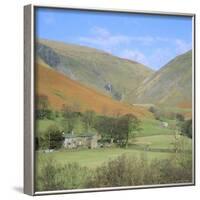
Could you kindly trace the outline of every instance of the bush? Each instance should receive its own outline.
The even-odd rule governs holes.
[[[190,138],[192,138],[192,119],[188,120],[187,120],[183,122],[181,128],[181,132]]]
[[[87,186],[90,187],[112,187],[132,185],[140,185],[144,184],[143,181],[145,175],[143,166],[147,165],[147,163],[145,159],[137,159],[136,157],[132,157],[131,159],[124,155],[122,155],[116,159],[104,164],[96,169],[94,174],[92,178],[88,181]]]
[[[51,190],[73,189],[81,188],[85,188],[85,184],[88,177],[91,173],[89,169],[85,167],[81,167],[79,164],[75,163],[71,163],[64,165],[57,164],[55,160],[50,157],[46,157],[48,158],[38,160],[40,161],[38,162],[39,166],[41,166],[39,170],[37,170],[37,176],[36,187],[38,191]]]
[[[37,176],[36,187],[38,191],[47,190],[54,190],[59,189],[61,188],[63,184],[58,177],[59,169],[58,165],[56,164],[52,158],[48,158],[48,159],[41,160],[39,161],[41,166],[42,166],[40,170],[37,171]]]
[[[62,132],[56,125],[51,125],[51,127],[50,125],[45,133],[43,138],[42,138],[44,146],[46,145],[47,148],[52,149],[58,149],[62,147],[63,142],[64,138]]]
[[[192,163],[191,159],[186,159],[186,157],[179,159],[181,160],[176,160],[175,158],[162,160],[153,160],[150,162],[144,157],[139,158],[135,157],[128,157],[123,155],[114,160],[109,162],[97,168],[92,178],[87,181],[87,187],[104,187],[127,186],[147,185],[158,184],[165,184],[178,183],[191,182],[192,178]]]
[[[38,162],[39,166],[37,172],[37,179],[36,186],[38,191],[44,190],[69,189],[93,188],[106,187],[132,186],[145,185],[165,184],[180,183],[188,183],[192,181],[192,158],[191,154],[177,154],[169,159],[157,160],[156,159],[149,161],[145,156],[145,154],[139,157],[133,156],[128,156],[124,155],[120,156],[114,160],[111,160],[92,170],[86,167],[82,167],[77,163],[70,163],[63,165],[56,164],[55,160],[53,160],[49,157],[43,160]]]
[[[54,119],[55,116],[54,115],[53,111],[49,109],[36,109],[35,112],[36,119],[51,119],[49,120]]]
[[[149,111],[153,113],[157,112],[156,111],[156,108],[154,106],[150,106],[152,107],[149,107]]]

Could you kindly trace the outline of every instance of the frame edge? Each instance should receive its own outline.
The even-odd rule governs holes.
[[[34,83],[34,73],[33,69],[34,61],[34,22],[34,10],[41,7],[48,8],[68,9],[79,10],[99,11],[132,13],[132,12],[141,14],[146,13],[146,14],[167,15],[176,15],[193,17],[194,21],[194,31],[193,35],[195,41],[195,35],[195,21],[196,13],[181,13],[158,11],[149,11],[137,10],[137,11],[126,9],[99,8],[89,7],[62,6],[58,5],[58,6],[32,4],[24,6],[24,109],[24,170],[24,193],[33,196],[49,195],[58,194],[62,194],[95,192],[116,191],[124,190],[137,189],[143,189],[160,188],[167,187],[190,186],[195,186],[196,182],[195,155],[194,156],[194,174],[193,181],[188,184],[172,185],[174,184],[164,186],[140,187],[121,188],[101,189],[92,189],[88,191],[84,189],[80,191],[61,190],[55,191],[43,191],[39,192],[35,191],[34,184],[34,122],[33,105],[34,97]],[[194,69],[195,70],[195,44],[194,40]],[[196,150],[194,145],[194,155]],[[194,76],[194,87],[195,85],[195,78]],[[195,94],[195,88],[193,88],[194,92]],[[193,103],[195,104],[195,98]],[[195,123],[193,128],[195,129]],[[196,74],[194,70],[194,75]]]
[[[33,57],[32,58],[33,51],[33,47],[32,43],[33,37],[33,13],[33,9],[32,5],[28,5],[24,6],[24,193],[30,195],[34,195],[34,162],[33,150],[34,144],[34,140],[32,132],[33,121],[32,110],[32,81],[33,73],[32,69]]]

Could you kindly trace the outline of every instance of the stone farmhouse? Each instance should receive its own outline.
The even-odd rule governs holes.
[[[84,147],[92,149],[94,149],[98,147],[98,140],[101,138],[100,135],[91,133],[85,133],[87,134],[79,135],[79,136],[72,134],[63,134],[64,136],[64,140],[63,144],[64,148],[71,149]]]

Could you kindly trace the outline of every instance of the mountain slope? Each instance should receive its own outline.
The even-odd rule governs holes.
[[[145,80],[142,84],[138,89],[136,93],[137,98],[135,102],[144,103],[167,104],[172,105],[176,105],[184,102],[189,104],[192,100],[192,50],[186,53],[176,57],[154,74]]]
[[[153,73],[153,71],[147,67],[139,63],[124,59],[122,59],[112,55],[96,49],[87,47],[46,40],[38,40],[37,45],[37,57],[54,69],[70,77],[71,79],[79,81],[81,83],[94,88],[102,92],[107,95],[109,95],[118,100],[124,100],[132,103],[132,96],[129,100],[126,95],[131,92],[136,90],[142,81]]]
[[[71,105],[75,105],[80,108],[80,111],[90,110],[94,110],[96,112],[100,114],[113,115],[119,114],[132,113],[138,117],[142,117],[151,116],[151,114],[145,109],[140,107],[132,106],[125,104],[115,100],[92,89],[82,85],[76,81],[72,80],[66,76],[49,67],[45,66],[41,64],[36,64],[36,95],[44,95],[48,96],[48,98],[50,105],[53,109],[62,109],[63,104],[73,106]]]

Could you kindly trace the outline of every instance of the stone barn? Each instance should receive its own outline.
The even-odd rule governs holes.
[[[100,139],[99,135],[90,133],[85,133],[87,134],[79,135],[79,136],[72,134],[64,134],[64,140],[63,145],[64,147],[70,149],[79,148],[83,147],[81,148],[89,148],[94,149],[98,147],[98,140]]]

